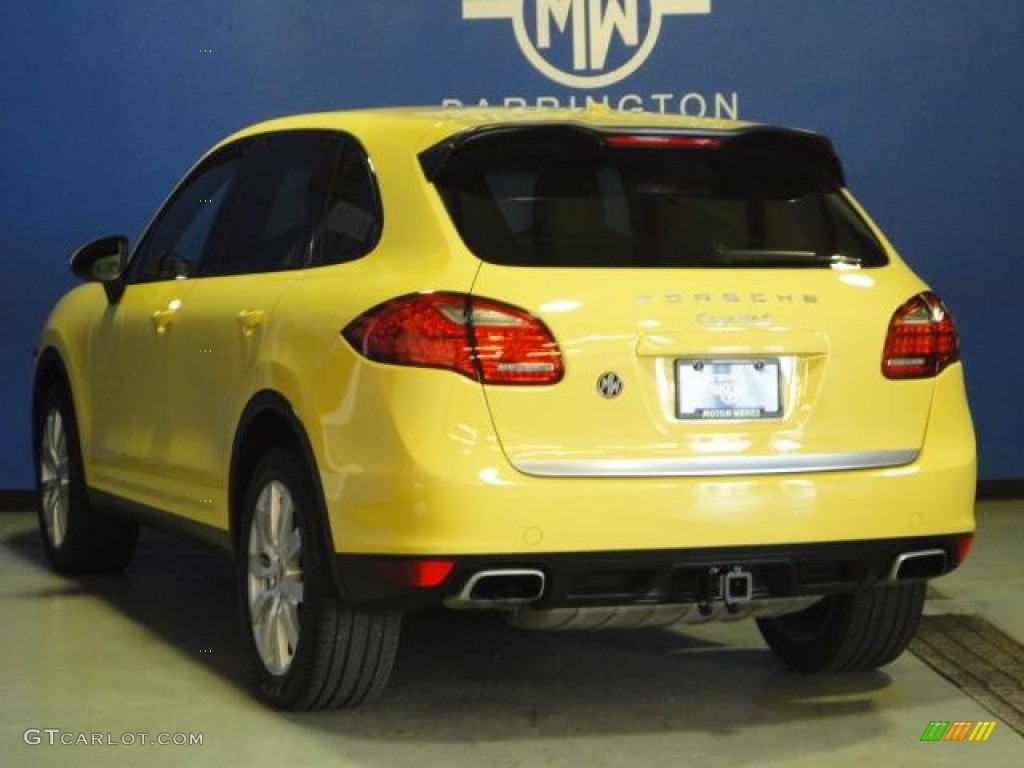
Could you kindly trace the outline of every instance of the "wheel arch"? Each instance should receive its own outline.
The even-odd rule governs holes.
[[[273,390],[262,390],[254,395],[243,410],[233,443],[228,477],[228,505],[229,525],[235,558],[239,558],[242,538],[240,521],[245,490],[252,469],[260,458],[273,447],[284,444],[296,451],[308,475],[316,516],[322,528],[323,540],[328,547],[333,543],[323,490],[315,454],[307,433],[291,404],[282,394]],[[333,560],[326,551],[325,558],[329,563]]]
[[[40,411],[44,394],[54,383],[60,383],[66,387],[77,419],[77,412],[71,380],[67,367],[60,353],[53,347],[47,347],[38,354],[35,366],[32,385],[31,415],[33,451],[38,453],[38,426],[41,415]]]

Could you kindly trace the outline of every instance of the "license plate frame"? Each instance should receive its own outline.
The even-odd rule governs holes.
[[[779,418],[783,412],[782,366],[778,358],[765,357],[747,358],[693,358],[680,358],[675,361],[676,418],[686,421],[755,421]]]

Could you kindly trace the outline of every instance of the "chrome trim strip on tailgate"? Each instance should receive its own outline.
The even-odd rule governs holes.
[[[517,470],[529,475],[548,477],[637,477],[747,475],[828,472],[904,466],[915,461],[920,453],[917,449],[797,455],[688,457],[684,458],[550,460],[531,460],[511,462]]]

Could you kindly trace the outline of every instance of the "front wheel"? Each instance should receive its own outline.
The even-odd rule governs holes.
[[[39,527],[48,559],[56,570],[64,573],[115,572],[124,569],[134,554],[138,532],[137,523],[106,514],[89,503],[82,463],[80,443],[73,404],[67,386],[56,382],[46,389],[37,405],[34,432]]]
[[[310,710],[356,706],[379,696],[389,679],[397,649],[401,617],[398,613],[356,609],[343,602],[331,579],[327,544],[315,519],[316,509],[308,475],[291,452],[278,449],[268,454],[255,467],[245,496],[239,580],[246,643],[257,670],[260,694],[272,705],[288,710]]]
[[[925,582],[877,586],[854,594],[825,596],[819,603],[797,613],[757,621],[759,630],[772,651],[791,669],[802,672],[854,672],[878,668],[893,661],[904,651],[916,631],[922,614],[925,592]]]

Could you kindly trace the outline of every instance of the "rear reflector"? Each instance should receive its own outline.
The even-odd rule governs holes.
[[[684,148],[717,148],[721,146],[721,139],[715,137],[701,136],[660,135],[644,134],[634,134],[632,135],[617,135],[606,137],[605,142],[608,146],[617,147],[661,147]]]
[[[959,565],[965,562],[973,548],[974,540],[974,534],[967,534],[960,538],[957,545],[956,556],[956,564]]]
[[[360,315],[341,332],[344,337],[364,358],[383,363],[450,370],[485,384],[553,384],[561,380],[564,370],[559,346],[543,322],[526,311],[497,301],[456,293],[425,293],[402,296],[383,303]]]
[[[933,377],[960,358],[956,329],[953,319],[942,300],[935,293],[925,292],[913,297],[897,310],[890,321],[882,361],[882,372],[885,377],[891,379],[913,379]]]
[[[431,588],[440,585],[448,576],[454,568],[455,562],[451,560],[406,560],[402,561],[387,561],[378,563],[376,568],[391,582],[402,587]]]

